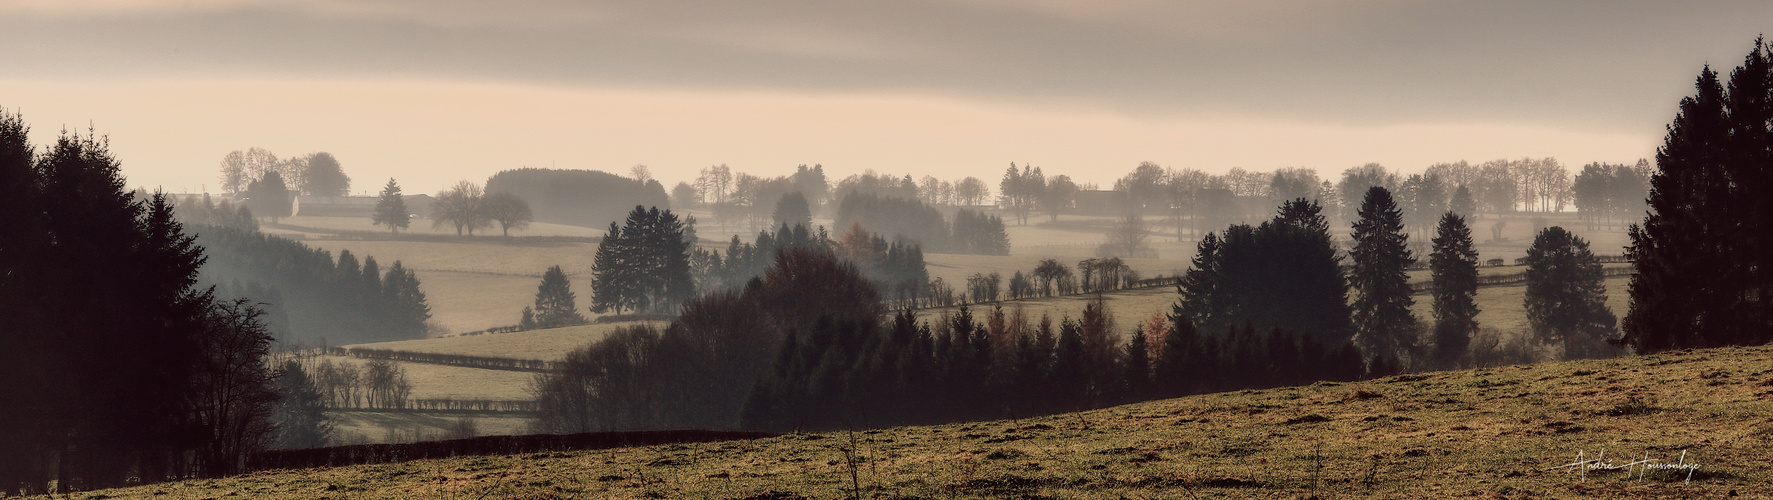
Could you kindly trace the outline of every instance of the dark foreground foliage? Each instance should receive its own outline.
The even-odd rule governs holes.
[[[48,492],[52,481],[61,492],[200,475],[232,474],[243,455],[260,448],[272,437],[270,372],[263,361],[270,339],[258,309],[248,301],[216,300],[211,290],[198,288],[198,271],[205,261],[203,250],[175,219],[170,201],[160,194],[140,198],[124,191],[119,162],[110,153],[106,139],[66,132],[39,155],[29,143],[21,116],[0,113],[0,348],[0,494]]]
[[[678,443],[689,443],[768,438],[777,434],[761,432],[687,430],[604,432],[557,435],[493,436],[402,444],[375,444],[303,449],[266,451],[252,455],[246,462],[247,470],[292,469],[386,463],[476,455],[509,455],[650,446]]]

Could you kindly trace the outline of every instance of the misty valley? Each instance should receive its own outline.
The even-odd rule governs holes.
[[[0,388],[0,491],[7,495],[328,498],[999,498],[1293,496],[1489,497],[1766,495],[1773,431],[1773,196],[1773,52],[1760,43],[1733,72],[1701,72],[1655,156],[1619,164],[1528,157],[1397,166],[1204,170],[1143,161],[1106,184],[1073,181],[1081,172],[1010,162],[998,179],[844,170],[819,164],[747,171],[717,163],[682,179],[660,179],[645,165],[623,170],[511,167],[420,194],[397,178],[354,179],[351,158],[322,151],[286,157],[257,146],[220,155],[215,193],[130,187],[111,139],[89,128],[33,144],[27,114],[0,111]],[[1589,457],[1601,447],[1643,456],[1630,466]]]

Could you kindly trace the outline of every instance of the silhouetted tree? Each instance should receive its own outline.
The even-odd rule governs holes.
[[[486,217],[500,225],[503,236],[509,237],[509,230],[513,228],[521,229],[527,227],[533,218],[529,204],[515,195],[507,192],[496,192],[485,195],[482,201],[482,208],[485,212]]]
[[[1012,162],[1000,182],[999,193],[999,205],[1014,214],[1021,225],[1026,225],[1029,213],[1035,207],[1040,196],[1044,191],[1046,184],[1044,176],[1039,169],[1024,165],[1020,171]]]
[[[171,202],[161,193],[133,195],[124,190],[119,164],[102,138],[65,133],[39,155],[28,145],[21,117],[0,112],[0,299],[0,313],[6,313],[0,329],[0,423],[8,426],[0,438],[0,488],[9,493],[46,492],[52,480],[60,492],[117,486],[129,481],[155,482],[179,475],[174,458],[227,446],[202,417],[211,414],[198,390],[213,376],[217,358],[240,360],[234,367],[263,366],[250,341],[243,346],[209,328],[214,296],[196,286],[198,269],[205,263],[202,252],[175,217]],[[204,462],[204,472],[215,473],[220,466]]]
[[[1134,327],[1130,342],[1126,349],[1123,377],[1127,399],[1131,401],[1142,401],[1151,397],[1150,388],[1152,373],[1152,368],[1149,352],[1148,340],[1143,328]]]
[[[1057,175],[1047,179],[1046,184],[1036,199],[1037,206],[1043,211],[1047,213],[1052,221],[1056,221],[1062,211],[1070,207],[1080,189],[1067,175]]]
[[[671,311],[693,294],[695,285],[690,264],[690,246],[684,237],[684,226],[671,211],[635,206],[623,227],[618,228],[614,223],[600,244],[594,259],[593,300],[592,311],[598,312],[630,310],[641,311]]]
[[[1540,232],[1528,250],[1527,261],[1525,303],[1528,319],[1535,332],[1543,339],[1563,346],[1566,358],[1583,358],[1599,356],[1605,352],[1607,342],[1615,332],[1616,316],[1605,306],[1606,296],[1603,270],[1585,241],[1556,225]]]
[[[1656,172],[1651,175],[1647,220],[1629,229],[1632,242],[1627,252],[1637,271],[1630,286],[1631,308],[1624,322],[1626,341],[1641,354],[1677,348],[1767,343],[1773,334],[1773,228],[1773,202],[1767,194],[1773,189],[1773,153],[1768,153],[1773,137],[1766,128],[1773,111],[1773,59],[1765,42],[1758,38],[1751,52],[1731,74],[1727,89],[1708,65],[1697,78],[1695,95],[1682,99],[1680,110],[1656,156]]]
[[[1004,228],[1004,223],[1000,217],[962,208],[957,211],[953,219],[950,251],[957,253],[988,255],[1010,255],[1010,242]]]
[[[480,186],[470,181],[463,180],[447,190],[438,194],[431,207],[434,228],[452,224],[459,237],[466,231],[467,236],[472,236],[475,229],[489,227],[492,220],[484,205],[484,193]]]
[[[1403,232],[1402,214],[1388,191],[1384,187],[1374,186],[1368,189],[1359,209],[1359,219],[1353,226],[1350,283],[1356,295],[1352,307],[1357,341],[1372,355],[1407,361],[1414,360],[1417,347],[1418,325],[1410,309],[1414,302],[1405,269],[1415,261],[1407,245],[1408,236]]]
[[[772,217],[775,225],[785,225],[790,227],[799,226],[811,227],[811,209],[806,196],[797,190],[784,195],[777,201]]]
[[[552,328],[582,324],[588,322],[576,309],[575,296],[571,289],[569,280],[559,266],[551,266],[543,275],[533,306],[525,309],[526,316],[529,320],[520,325],[525,329]]]
[[[292,208],[291,194],[281,174],[276,171],[268,172],[261,178],[249,184],[247,189],[248,205],[254,213],[261,217],[268,217],[274,224],[282,217],[290,217]]]
[[[1310,335],[1320,345],[1335,346],[1347,341],[1353,333],[1347,301],[1347,287],[1339,256],[1330,239],[1327,222],[1317,203],[1298,198],[1282,205],[1275,218],[1255,228],[1243,224],[1227,228],[1220,237],[1210,234],[1201,240],[1195,260],[1181,282],[1182,312],[1197,321],[1200,332],[1229,331],[1229,327],[1248,324],[1257,332],[1278,328],[1290,333]]]
[[[318,196],[348,196],[351,179],[343,172],[342,168],[334,156],[326,152],[317,152],[305,157],[301,188],[302,194]]]
[[[270,446],[278,429],[272,420],[279,395],[273,388],[273,375],[264,362],[271,340],[271,334],[260,320],[263,314],[249,299],[213,302],[206,316],[198,341],[201,358],[193,371],[188,398],[194,424],[204,432],[199,458],[205,474],[213,477],[236,474],[247,455]]]
[[[1462,217],[1451,211],[1441,217],[1433,243],[1433,252],[1430,257],[1433,293],[1432,311],[1435,319],[1434,336],[1434,359],[1440,367],[1454,367],[1467,350],[1471,337],[1477,330],[1476,316],[1479,311],[1475,301],[1477,291],[1478,263],[1477,253],[1474,249],[1470,231]]]
[[[827,202],[830,195],[830,186],[824,171],[822,165],[816,164],[810,168],[803,164],[798,166],[796,172],[790,176],[790,180],[794,186],[806,199],[810,209],[817,210]]]
[[[1384,187],[1388,193],[1399,185],[1399,177],[1378,163],[1369,163],[1364,165],[1350,168],[1344,171],[1341,179],[1336,188],[1343,198],[1341,203],[1347,212],[1343,216],[1343,220],[1348,221],[1359,220],[1358,209],[1363,206],[1364,200],[1371,187]]]
[[[400,188],[394,179],[390,178],[381,193],[372,216],[372,222],[376,225],[385,225],[390,229],[392,234],[397,235],[399,230],[409,227],[411,217],[404,203]]]
[[[271,447],[281,449],[293,449],[325,447],[331,438],[336,422],[326,413],[328,401],[317,383],[300,362],[292,360],[286,362],[277,370],[273,384],[274,391],[279,397],[271,412],[271,423],[275,425],[277,437]]]
[[[431,317],[425,293],[420,288],[420,282],[412,270],[404,268],[401,262],[397,260],[386,272],[381,287],[381,302],[385,308],[390,333],[408,338],[415,338],[423,333],[426,321]]]
[[[1476,204],[1469,189],[1464,184],[1460,184],[1455,190],[1449,202],[1448,210],[1453,213],[1463,218],[1475,220],[1476,210]]]

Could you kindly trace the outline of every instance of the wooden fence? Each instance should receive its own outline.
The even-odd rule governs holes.
[[[443,365],[470,368],[530,372],[547,372],[560,370],[562,363],[558,361],[551,361],[438,353],[431,353],[382,349],[350,348],[333,347],[324,349],[325,354],[354,357],[364,359],[379,359],[402,362]]]

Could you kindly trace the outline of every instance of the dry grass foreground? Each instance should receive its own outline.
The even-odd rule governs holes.
[[[297,471],[270,471],[234,478],[192,481],[95,492],[121,498],[596,498],[847,498],[857,485],[866,498],[1211,498],[1230,497],[1411,498],[1646,497],[1773,497],[1773,347],[1753,347],[1401,376],[1372,381],[1214,394],[1038,418],[864,431],[789,435],[761,440],[515,456],[487,456]],[[1682,470],[1553,469],[1576,460],[1579,455],[1618,465],[1645,458],[1699,465],[1690,476]]]

